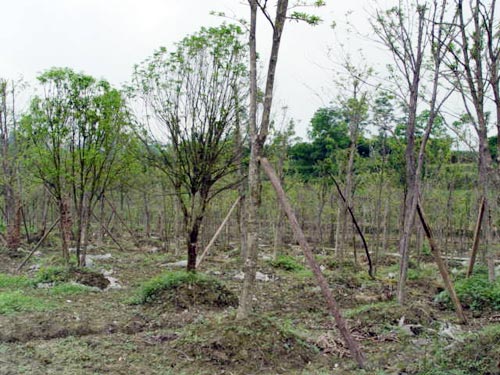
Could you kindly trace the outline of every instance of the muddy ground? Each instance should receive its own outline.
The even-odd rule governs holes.
[[[396,258],[386,257],[379,267],[376,281],[369,278],[363,264],[356,267],[349,263],[337,265],[329,252],[318,253],[318,259],[354,335],[360,342],[367,359],[368,370],[357,369],[325,309],[325,304],[310,272],[304,269],[286,270],[271,264],[269,253],[263,247],[258,266],[264,280],[258,281],[254,315],[246,322],[235,322],[235,303],[221,305],[195,302],[194,306],[178,303],[168,298],[143,305],[131,303],[142,283],[169,270],[169,265],[183,258],[151,244],[140,249],[129,248],[125,253],[108,246],[96,247],[89,252],[98,256],[93,262],[93,269],[114,278],[118,285],[104,290],[96,288],[63,288],[55,292],[54,285],[34,285],[27,282],[0,286],[0,293],[34,298],[21,307],[0,314],[0,374],[68,375],[87,374],[422,374],[431,374],[428,364],[445,351],[452,352],[469,341],[469,336],[489,326],[498,332],[499,311],[467,312],[469,326],[459,326],[453,311],[435,302],[435,296],[443,288],[433,264],[422,263],[420,273],[409,282],[409,304],[403,308],[394,302]],[[237,258],[237,248],[210,254],[199,271],[211,275],[220,281],[237,297],[242,285],[240,264]],[[32,281],[37,276],[37,267],[57,263],[58,253],[52,249],[42,249],[20,273]],[[0,255],[0,273],[12,274],[21,259]],[[498,351],[494,343],[491,348],[477,348],[477,362]],[[297,248],[283,250],[303,265],[303,260]],[[475,373],[465,364],[462,373],[450,370],[450,374]],[[499,374],[500,370],[489,364],[489,374]],[[491,346],[499,336],[483,343]]]

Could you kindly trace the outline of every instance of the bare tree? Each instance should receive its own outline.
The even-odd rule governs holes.
[[[478,162],[480,195],[479,201],[484,197],[485,211],[485,224],[483,228],[487,243],[491,240],[490,206],[494,201],[491,196],[492,190],[492,182],[499,179],[499,174],[493,172],[492,157],[488,144],[489,116],[488,105],[494,105],[497,134],[500,134],[500,88],[499,75],[500,51],[500,39],[495,21],[495,13],[496,1],[472,0],[467,8],[462,0],[456,0],[456,19],[453,25],[457,28],[453,43],[448,44],[447,64],[452,74],[454,84],[462,97],[466,113],[462,121],[471,124],[477,134],[478,144]],[[489,276],[492,281],[495,277],[494,266],[491,253],[488,259],[489,271]],[[500,151],[500,139],[497,147]]]
[[[376,18],[372,20],[373,29],[380,40],[391,52],[396,66],[392,71],[398,94],[404,105],[405,113],[407,117],[405,131],[405,200],[403,210],[403,220],[399,243],[399,252],[401,256],[397,296],[399,303],[404,304],[406,296],[406,284],[409,261],[409,245],[416,214],[417,204],[420,192],[421,176],[424,162],[425,150],[428,141],[436,118],[443,103],[450,95],[449,91],[439,96],[441,72],[446,44],[450,34],[450,30],[443,26],[447,2],[434,0],[431,4],[423,3],[411,3],[400,1],[398,6],[383,12],[378,12]],[[417,113],[422,91],[422,82],[425,78],[425,64],[426,56],[431,57],[432,65],[430,76],[431,88],[427,102],[428,112],[424,133],[420,138],[420,147],[417,147],[416,138]]]

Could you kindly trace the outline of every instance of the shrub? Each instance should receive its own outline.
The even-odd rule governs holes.
[[[300,271],[304,270],[304,267],[300,264],[298,263],[294,257],[286,255],[281,255],[276,257],[276,259],[271,261],[270,263],[273,267],[282,269],[288,271]]]
[[[455,282],[455,289],[460,300],[463,305],[473,310],[483,310],[487,309],[500,310],[500,281],[498,280],[493,283],[489,282],[487,275],[482,272],[473,275],[469,278],[461,279]],[[436,301],[451,306],[450,298],[447,292],[444,291],[436,296]]]

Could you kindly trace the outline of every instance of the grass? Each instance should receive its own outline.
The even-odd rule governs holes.
[[[467,336],[463,343],[457,343],[451,349],[447,349],[441,342],[436,342],[436,346],[434,354],[431,358],[421,363],[415,364],[419,375],[457,375],[480,374],[498,374],[498,358],[500,358],[500,331],[500,324],[495,324],[487,326],[480,330]]]
[[[61,295],[73,295],[82,294],[95,291],[96,289],[91,287],[80,284],[74,283],[62,283],[57,285],[49,289],[49,293],[56,296]]]
[[[44,266],[39,269],[34,280],[35,284],[38,283],[56,283],[69,281],[70,277],[70,269],[65,266]]]
[[[304,266],[303,266],[299,263],[297,261],[294,257],[287,255],[278,255],[275,260],[270,261],[270,263],[273,267],[281,269],[288,271],[295,272],[304,270]]]
[[[45,311],[50,310],[54,305],[40,298],[35,297],[26,295],[21,291],[14,291],[12,292],[6,292],[0,293],[0,314],[5,315],[13,314],[18,312],[22,312]]]
[[[2,289],[9,288],[18,289],[26,287],[32,285],[32,281],[28,278],[24,276],[15,275],[11,275],[0,273],[0,288]]]

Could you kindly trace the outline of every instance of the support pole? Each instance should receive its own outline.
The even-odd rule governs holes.
[[[334,318],[337,326],[353,358],[361,369],[365,367],[365,359],[357,341],[353,337],[347,325],[333,296],[326,279],[323,275],[317,262],[315,261],[314,256],[291,206],[282,187],[279,179],[269,161],[265,158],[260,158],[260,163],[268,177],[275,191],[281,207],[286,214],[288,218],[295,237],[302,249],[308,264],[313,273],[326,301],[329,312]]]

